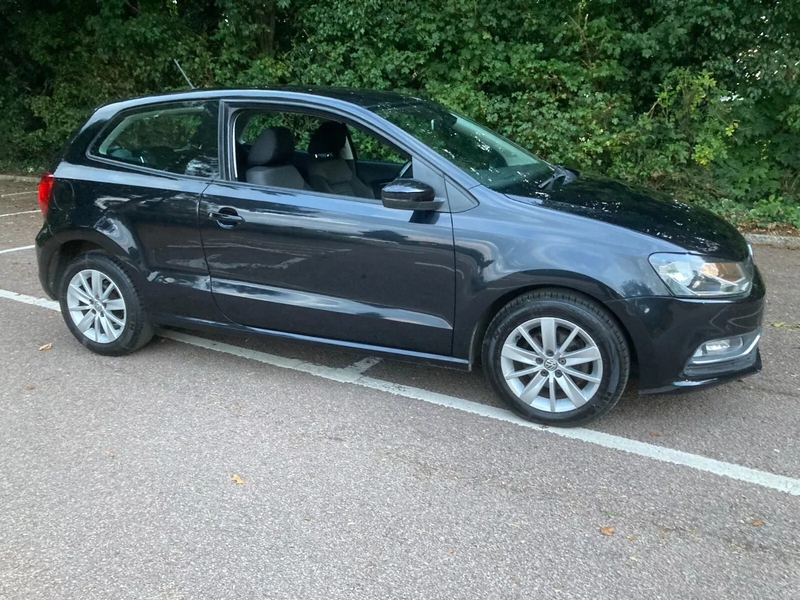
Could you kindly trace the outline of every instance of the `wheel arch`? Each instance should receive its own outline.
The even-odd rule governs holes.
[[[100,250],[118,259],[122,264],[129,276],[138,278],[139,272],[132,257],[122,247],[109,237],[92,230],[70,232],[68,235],[51,240],[51,249],[47,265],[47,278],[45,291],[54,299],[57,295],[61,276],[68,264],[78,256],[91,251]]]
[[[635,345],[629,331],[623,322],[609,306],[599,298],[577,287],[561,284],[556,285],[545,283],[527,285],[510,291],[495,299],[482,313],[474,328],[470,345],[469,358],[470,368],[481,363],[481,350],[489,325],[494,318],[505,306],[524,294],[534,291],[550,290],[569,293],[580,296],[596,305],[607,313],[617,325],[625,338],[629,350],[632,370],[638,369],[638,359]]]

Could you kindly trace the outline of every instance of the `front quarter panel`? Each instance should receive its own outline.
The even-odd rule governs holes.
[[[475,331],[486,315],[526,289],[554,286],[576,290],[604,303],[624,298],[671,295],[646,258],[654,252],[677,251],[676,247],[661,240],[587,218],[513,201],[480,186],[471,191],[481,203],[474,210],[453,214],[456,255],[456,296],[457,322],[453,353],[457,358],[469,358]]]

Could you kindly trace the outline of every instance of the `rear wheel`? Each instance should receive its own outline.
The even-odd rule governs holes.
[[[153,330],[134,284],[119,264],[111,257],[101,252],[94,251],[79,256],[68,265],[62,276],[59,297],[62,315],[69,329],[82,344],[96,353],[114,356],[122,355],[135,351],[147,343],[153,337]]]
[[[527,419],[544,424],[559,426],[580,426],[602,416],[614,406],[624,390],[629,375],[629,354],[626,341],[617,324],[601,307],[579,295],[555,290],[542,290],[523,295],[502,309],[491,322],[483,345],[483,362],[489,383],[510,408]]]

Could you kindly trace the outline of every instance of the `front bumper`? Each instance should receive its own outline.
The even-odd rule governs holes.
[[[728,360],[697,365],[691,359],[702,344],[715,340],[752,335],[762,327],[765,290],[763,282],[756,270],[753,287],[748,297],[732,300],[700,300],[669,297],[651,297],[612,301],[607,305],[618,317],[629,333],[638,366],[639,393],[654,393],[694,389],[701,386],[716,385],[761,371],[761,360],[757,342],[743,353]]]
[[[709,387],[723,384],[740,379],[743,377],[757,373],[762,370],[762,363],[759,349],[756,347],[750,355],[736,365],[729,365],[729,368],[722,368],[716,373],[709,372],[704,378],[694,374],[691,379],[687,377],[680,378],[667,385],[660,388],[646,389],[640,388],[640,394],[650,394],[676,392],[687,392],[702,387]]]

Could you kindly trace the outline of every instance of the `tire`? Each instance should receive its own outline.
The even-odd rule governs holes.
[[[100,251],[92,251],[78,256],[68,264],[61,277],[58,296],[62,315],[70,331],[85,347],[96,353],[109,356],[122,356],[137,350],[149,342],[153,335],[153,329],[135,285],[119,263],[115,259]]]
[[[612,317],[601,307],[583,296],[565,291],[550,289],[526,293],[511,302],[498,312],[489,325],[483,344],[482,359],[488,382],[510,409],[527,420],[551,426],[572,427],[584,425],[602,416],[614,407],[625,389],[630,371],[629,349],[624,335]]]

